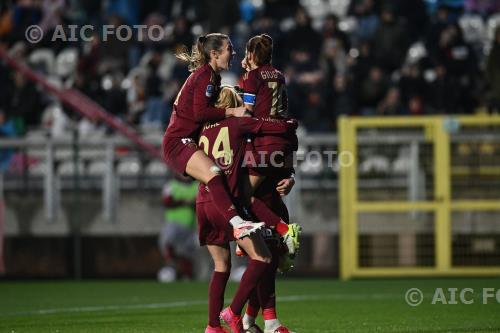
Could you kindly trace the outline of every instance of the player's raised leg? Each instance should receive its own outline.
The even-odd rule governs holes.
[[[243,220],[238,214],[232,200],[224,177],[220,168],[216,166],[212,160],[200,150],[199,150],[192,155],[187,164],[186,169],[186,173],[207,185],[210,191],[212,202],[218,210],[221,215],[233,226],[235,238],[240,239],[254,233],[259,229],[263,227],[264,223],[254,223]]]
[[[244,188],[245,196],[247,198],[247,203],[252,213],[261,221],[265,221],[266,226],[275,229],[277,233],[281,236],[283,242],[287,247],[290,255],[294,256],[300,246],[300,242],[299,239],[302,228],[297,224],[287,224],[281,217],[276,214],[261,200],[253,195],[262,182],[266,179],[264,176],[254,174],[250,174],[249,177],[243,177],[242,182],[242,187]]]

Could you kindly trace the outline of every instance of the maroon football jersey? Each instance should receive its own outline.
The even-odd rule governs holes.
[[[270,64],[266,64],[244,74],[242,82],[242,88],[244,92],[244,102],[249,105],[253,105],[253,112],[256,117],[266,118],[267,117],[280,118],[288,116],[288,101],[286,89],[286,84],[284,75]],[[261,147],[280,146],[288,143],[285,137],[267,137],[259,134],[254,141],[255,148]]]
[[[255,134],[260,133],[264,133],[272,137],[286,135],[296,129],[296,122],[268,118],[264,119],[249,117],[232,117],[221,121],[206,124],[201,130],[199,140],[199,146],[225,173],[230,192],[233,197],[238,197],[239,192],[238,183],[238,179],[247,172],[247,168],[241,167],[244,161],[246,149],[247,134],[251,133]],[[202,202],[211,200],[205,185],[201,183],[197,202]],[[254,157],[250,153],[249,157]]]
[[[166,131],[165,135],[169,137],[184,138],[192,138],[197,140],[199,131],[202,125],[208,121],[217,121],[225,118],[225,109],[217,108],[213,107],[217,99],[220,87],[221,77],[207,64],[194,71],[188,78],[180,90],[174,103],[173,110],[169,125]]]

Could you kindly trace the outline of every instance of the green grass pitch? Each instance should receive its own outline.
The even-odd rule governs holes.
[[[500,300],[488,297],[487,304],[483,304],[483,288],[494,288],[495,292],[500,289],[500,279],[412,279],[358,280],[346,282],[331,279],[279,279],[277,286],[279,319],[297,333],[356,332],[500,332]],[[145,281],[35,282],[5,282],[0,282],[0,332],[16,333],[33,332],[71,333],[76,332],[124,332],[203,333],[206,324],[207,308],[207,282],[163,284]],[[423,292],[424,300],[419,306],[412,307],[405,302],[405,294],[409,288],[418,288]],[[458,288],[456,294],[457,304],[443,304],[442,298],[435,304],[431,304],[437,288],[442,288],[447,302],[454,303],[447,288]],[[459,298],[459,292],[465,288],[472,288],[464,294],[465,300],[474,304],[463,304]],[[233,295],[236,285],[231,283],[226,292],[226,301]]]

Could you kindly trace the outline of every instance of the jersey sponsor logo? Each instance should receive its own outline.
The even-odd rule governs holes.
[[[243,100],[245,104],[254,105],[256,100],[256,96],[255,94],[245,93],[243,95]]]
[[[212,97],[214,90],[214,86],[212,84],[208,84],[210,85],[207,85],[206,92],[206,97]]]

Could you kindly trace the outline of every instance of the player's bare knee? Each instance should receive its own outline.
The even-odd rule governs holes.
[[[231,268],[231,264],[230,262],[222,261],[217,261],[215,262],[214,263],[215,268],[214,266],[215,271],[220,272],[230,272]]]

